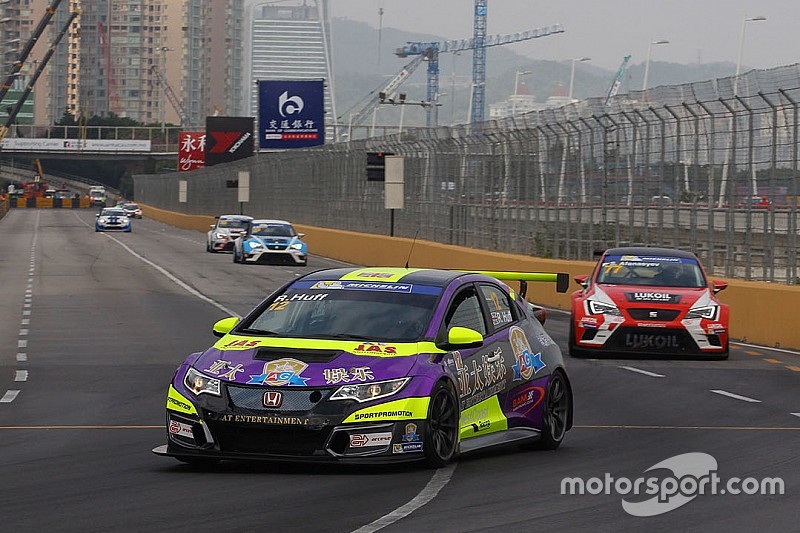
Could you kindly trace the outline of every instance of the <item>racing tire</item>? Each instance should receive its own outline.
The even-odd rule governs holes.
[[[570,325],[568,339],[568,352],[571,357],[578,358],[582,358],[586,357],[586,353],[582,350],[577,347],[575,341],[575,337],[574,320],[570,319]]]
[[[448,382],[440,381],[435,386],[430,396],[430,402],[427,420],[427,437],[424,444],[424,453],[427,466],[431,468],[441,468],[450,462],[457,455],[458,441],[458,434],[459,408],[458,399],[452,386]]]
[[[542,421],[542,429],[540,438],[532,447],[542,450],[554,450],[560,446],[565,436],[569,422],[570,411],[572,402],[571,393],[567,382],[562,372],[556,370],[550,378],[544,402]]]
[[[233,262],[235,263],[239,263],[241,262],[238,257],[238,255],[235,249],[234,248],[233,257]]]
[[[206,252],[211,253],[213,253],[212,248],[208,242],[207,243],[206,248]]]

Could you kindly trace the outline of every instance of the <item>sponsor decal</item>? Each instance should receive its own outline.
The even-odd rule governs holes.
[[[281,295],[275,298],[274,302],[309,301],[319,301],[323,300],[329,296],[328,294],[306,294],[298,293],[290,296],[286,295]]]
[[[260,340],[233,340],[223,345],[223,349],[234,348],[250,348],[258,346],[260,344]]]
[[[361,290],[411,293],[413,288],[412,284],[387,283],[348,281],[340,281],[320,281],[314,284],[310,289],[345,290]]]
[[[206,120],[206,135],[205,166],[211,166],[221,163],[225,163],[252,156],[254,151],[254,140],[253,136],[254,126],[254,117],[218,117],[208,116]]]
[[[401,439],[402,442],[418,442],[420,439],[418,433],[417,434],[418,426],[413,423],[408,423],[405,427],[405,432]]]
[[[423,442],[412,442],[410,443],[397,443],[393,444],[393,453],[396,454],[404,453],[423,452]]]
[[[171,420],[169,426],[169,433],[176,435],[193,439],[194,437],[192,429],[190,425],[182,423],[176,420]]]
[[[505,324],[512,321],[512,316],[510,311],[506,310],[500,311],[491,311],[491,318],[492,322],[495,327],[499,325]],[[495,293],[491,295],[496,297]]]
[[[205,132],[182,132],[179,132],[179,150],[178,154],[179,158],[178,171],[191,171],[205,166],[205,153],[206,137]]]
[[[354,434],[350,435],[350,447],[371,447],[388,445],[392,439],[392,432],[382,432],[384,433]]]
[[[205,370],[206,372],[217,375],[230,381],[235,381],[236,375],[240,372],[244,372],[244,368],[241,364],[233,365],[232,362],[223,360],[218,360]]]
[[[543,369],[546,365],[541,358],[541,353],[533,353],[523,330],[517,326],[513,326],[510,330],[509,337],[516,361],[512,368],[514,373],[513,380],[517,381],[521,379],[526,380]]]
[[[348,369],[343,368],[323,369],[323,375],[327,384],[332,384],[370,381],[374,380],[374,376],[370,367],[356,367]]]
[[[359,272],[356,277],[371,278],[390,279],[394,277],[394,274],[390,273],[374,272]]]
[[[507,370],[503,356],[502,348],[498,347],[493,351],[471,359],[471,365],[465,365],[459,351],[452,352],[453,363],[458,382],[459,392],[462,399],[469,397],[464,403],[465,407],[473,405],[503,390],[506,385]]]
[[[680,348],[677,337],[673,335],[641,334],[636,334],[630,333],[626,335],[625,342],[625,346],[633,349],[652,348],[658,349],[675,348]]]
[[[555,345],[555,341],[548,335],[545,333],[538,333],[537,335],[537,339],[543,348],[551,345]]]
[[[166,409],[191,414],[198,414],[193,404],[185,397],[174,388],[171,384],[169,387],[166,405]]]
[[[383,418],[409,418],[413,416],[412,411],[402,410],[396,410],[392,411],[381,411],[357,413],[353,416],[355,421]]]
[[[230,414],[224,414],[209,412],[207,415],[209,419],[224,422],[247,424],[286,425],[290,425],[303,426],[308,425],[312,422],[309,418],[303,417],[283,416],[277,415],[252,415]]]
[[[544,398],[545,394],[545,391],[543,387],[531,385],[527,385],[519,389],[510,399],[511,409],[516,412],[522,415],[526,415],[540,404]]]
[[[490,433],[504,430],[508,428],[508,423],[507,418],[500,405],[498,396],[494,395],[470,407],[463,410],[460,419],[460,438],[470,438],[474,436],[478,433]]]
[[[263,398],[263,403],[265,407],[279,408],[282,404],[282,393],[278,391],[265,391]]]
[[[427,416],[430,398],[426,397],[414,397],[395,400],[369,407],[364,408],[353,413],[346,417],[343,423],[378,420],[388,420],[425,419]]]
[[[307,147],[324,144],[324,82],[320,80],[258,80],[258,99],[259,135],[261,148],[296,148]]]
[[[287,385],[296,386],[305,386],[309,378],[305,378],[301,377],[302,372],[307,368],[307,364],[292,358],[284,358],[265,363],[263,373],[258,375],[251,375],[248,384],[253,384],[275,386],[283,386]]]
[[[648,328],[666,328],[667,324],[663,322],[638,322],[635,324],[639,327]]]
[[[677,304],[681,301],[682,296],[678,294],[673,294],[661,292],[629,292],[624,294],[629,302],[651,302]]]
[[[365,355],[379,355],[384,354],[393,355],[397,353],[397,347],[383,343],[374,343],[368,342],[366,343],[362,343],[355,347],[352,351],[354,354]]]

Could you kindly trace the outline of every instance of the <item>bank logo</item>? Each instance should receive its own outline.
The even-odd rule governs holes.
[[[284,91],[279,97],[278,102],[278,109],[281,116],[285,118],[290,115],[299,114],[304,109],[304,100],[299,96],[288,96],[288,91]]]

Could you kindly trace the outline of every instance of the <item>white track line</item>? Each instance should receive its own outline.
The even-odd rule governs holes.
[[[619,368],[638,373],[652,377],[661,378],[665,377],[664,375],[644,370],[633,367],[627,366],[619,366]]]
[[[751,398],[739,395],[722,390],[710,390],[710,392],[718,394],[743,401],[753,403],[761,403],[761,400]]]
[[[795,416],[800,417],[800,413],[790,413],[790,414]]]
[[[27,381],[28,377],[28,371],[26,370],[17,370],[15,376],[15,381],[18,382],[22,382]]]
[[[16,398],[20,391],[18,390],[7,390],[5,394],[0,399],[0,403],[10,403]]]
[[[357,529],[352,533],[373,533],[390,525],[409,515],[416,510],[430,502],[450,480],[456,467],[455,463],[444,468],[437,470],[427,484],[420,493],[407,503],[393,511],[369,524]]]

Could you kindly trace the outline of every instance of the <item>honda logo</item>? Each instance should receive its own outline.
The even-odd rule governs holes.
[[[265,407],[270,407],[277,408],[281,406],[282,402],[282,393],[277,391],[267,391],[264,393],[263,402]]]

